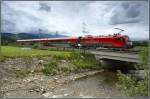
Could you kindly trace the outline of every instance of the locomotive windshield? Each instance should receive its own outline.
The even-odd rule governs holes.
[[[125,37],[130,43],[130,39],[129,36],[125,35]]]
[[[121,41],[125,41],[125,39],[123,38],[115,38]]]

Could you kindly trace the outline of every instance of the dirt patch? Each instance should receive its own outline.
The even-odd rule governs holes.
[[[52,59],[52,57],[41,57],[43,58],[33,57],[34,58],[30,57],[26,57],[22,58],[8,58],[6,59],[2,62],[0,62],[0,69],[1,75],[2,77],[0,78],[8,78],[12,77],[13,78],[19,76],[19,75],[26,76],[26,74],[32,73],[34,72],[38,72],[43,66],[43,64],[45,64],[51,61]]]
[[[3,97],[13,98],[17,98],[17,97],[21,98],[26,97],[34,97],[39,98],[44,97],[43,94],[47,92],[51,91],[51,92],[57,88],[66,84],[70,82],[71,81],[77,80],[77,79],[88,76],[93,75],[97,73],[102,72],[102,70],[97,70],[89,71],[85,70],[83,73],[83,71],[79,73],[73,73],[65,75],[48,76],[45,76],[41,74],[37,75],[33,75],[23,78],[17,78],[5,79],[1,88],[1,89],[3,93]]]

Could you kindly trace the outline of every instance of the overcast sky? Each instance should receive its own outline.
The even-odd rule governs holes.
[[[37,33],[39,29],[42,29],[42,32],[49,33],[58,31],[58,33],[64,34],[70,36],[76,36],[83,35],[82,31],[83,23],[87,24],[85,25],[86,29],[89,33],[85,34],[88,35],[102,35],[113,34],[114,32],[118,32],[120,31],[113,29],[116,28],[120,28],[126,30],[121,34],[126,34],[134,38],[149,38],[149,29],[148,6],[148,2],[146,1],[3,1],[2,4],[1,16],[2,20],[2,32],[18,33],[22,32],[33,33]]]

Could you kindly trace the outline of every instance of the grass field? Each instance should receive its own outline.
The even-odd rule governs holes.
[[[95,59],[94,55],[89,53],[82,53],[78,51],[68,51],[70,52],[62,51],[53,51],[47,50],[29,49],[24,49],[20,47],[6,46],[2,46],[1,52],[2,56],[1,58],[0,56],[0,62],[4,62],[8,58],[15,58],[17,57],[25,59],[23,60],[30,63],[30,59],[32,60],[33,56],[35,59],[35,57],[42,58],[44,56],[52,57],[52,59],[48,62],[50,63],[44,64],[44,67],[41,71],[46,75],[54,75],[59,74],[64,72],[68,73],[72,71],[77,71],[83,69],[101,69],[101,65],[99,61]],[[22,70],[18,72],[16,72],[17,77],[22,77],[23,74],[23,77],[27,75],[30,72],[27,70]],[[65,65],[60,66],[60,64],[62,64],[60,60],[65,60]]]
[[[47,56],[52,55],[56,55],[60,56],[58,55],[63,56],[64,54],[64,56],[69,54],[71,52],[66,52],[52,51],[45,50],[31,49],[24,49],[20,47],[6,46],[2,46],[1,49],[1,55],[7,57],[13,57],[28,56]]]

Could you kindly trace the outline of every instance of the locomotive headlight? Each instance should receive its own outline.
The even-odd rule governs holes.
[[[81,47],[81,44],[78,44],[78,47]]]

